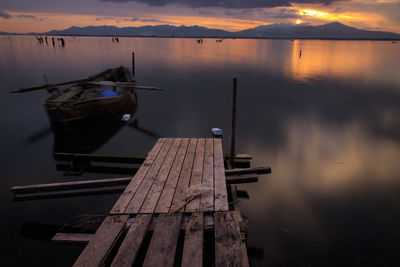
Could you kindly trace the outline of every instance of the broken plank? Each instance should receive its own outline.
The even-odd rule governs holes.
[[[217,212],[214,214],[215,222],[215,266],[249,266],[247,255],[243,255],[242,244],[242,240],[241,240],[239,227],[235,219],[233,212]]]
[[[225,170],[225,175],[228,176],[232,175],[249,174],[267,174],[271,173],[271,168],[269,167],[257,167],[255,168],[240,168]]]
[[[226,177],[226,183],[228,184],[232,184],[247,183],[258,182],[258,176],[255,174],[245,174],[241,175],[234,175]]]
[[[171,208],[170,206],[170,211],[174,211],[178,208],[182,206],[183,202],[184,204],[186,200],[186,191],[190,183],[190,179],[193,165],[195,152],[197,144],[197,139],[192,138],[189,140],[189,144],[188,149],[186,154],[181,172],[179,178],[177,186],[172,203]]]
[[[201,211],[214,211],[214,190],[213,192],[214,186],[214,158],[214,139],[210,138],[207,138],[205,144],[204,160],[203,169],[203,174],[202,185],[207,188],[211,189],[207,191],[201,195],[200,208]],[[223,171],[223,166],[222,169]]]
[[[92,154],[70,153],[56,153],[58,152],[54,153],[54,159],[57,160],[71,161],[86,162],[102,162],[121,163],[140,164],[144,162],[145,158],[143,157],[122,156],[116,155],[102,155]]]
[[[176,250],[182,217],[182,213],[164,213],[160,214],[156,223],[152,238],[143,264],[144,267],[151,266],[157,267],[159,266],[168,267],[172,267],[174,263],[174,259]]]
[[[81,196],[98,194],[119,193],[124,191],[127,185],[117,185],[115,186],[107,186],[95,188],[71,189],[51,191],[39,192],[16,193],[13,200],[16,201],[33,200],[38,199],[59,198],[68,197]]]
[[[153,163],[162,147],[163,147],[165,142],[165,138],[160,138],[153,147],[151,151],[147,155],[146,159],[139,169],[134,178],[128,185],[110,212],[112,214],[118,214],[124,212],[132,197],[135,193],[146,175]]]
[[[198,186],[203,183],[202,182],[203,172],[204,158],[205,144],[205,139],[198,139],[194,160],[191,178],[189,187]],[[198,211],[200,207],[200,196],[195,198],[186,205],[185,210],[187,212]]]
[[[203,238],[204,240],[203,231],[204,221],[202,212],[198,212],[196,213],[192,213],[190,220],[186,228],[185,233],[184,245],[183,250],[182,260],[181,267],[203,267]]]
[[[76,261],[73,266],[77,267],[80,266],[84,267],[87,266],[100,266],[104,264],[114,244],[115,244],[119,237],[125,224],[129,217],[128,215],[118,215],[114,216],[108,216],[103,222],[90,241],[87,245],[84,250]]]
[[[237,160],[251,160],[252,158],[252,156],[248,154],[235,154],[235,155],[234,159]],[[225,153],[224,155],[224,159],[230,159],[230,153]]]
[[[214,139],[214,174],[215,178],[214,184],[215,204],[215,211],[225,211],[229,210],[228,202],[227,189],[225,174],[224,169],[224,165],[222,151],[222,146],[221,139]]]
[[[66,189],[78,189],[90,187],[96,187],[116,185],[126,185],[131,181],[132,177],[127,177],[125,178],[113,178],[101,179],[81,181],[63,182],[58,183],[38,184],[34,185],[16,186],[12,187],[11,190],[16,193],[36,192],[47,191],[52,191]]]
[[[140,185],[137,191],[131,200],[125,211],[125,212],[130,214],[133,213],[138,213],[144,202],[150,190],[152,185],[158,174],[165,160],[167,154],[170,149],[173,142],[173,138],[167,138],[165,144],[158,155],[143,181]]]
[[[85,163],[80,164],[76,162],[72,164],[56,164],[56,170],[59,171],[63,171],[67,174],[64,175],[75,176],[79,176],[83,174],[84,173],[103,173],[101,174],[107,173],[112,174],[131,175],[133,176],[137,171],[138,169],[134,167],[129,168],[125,167],[121,167],[101,166],[96,166]]]
[[[163,190],[171,169],[176,155],[181,142],[181,138],[175,138],[167,155],[161,167],[155,180],[154,181],[142,206],[140,209],[140,213],[153,213]]]
[[[72,233],[58,233],[50,240],[54,242],[65,243],[87,244],[90,240],[94,235],[92,234]]]
[[[111,266],[132,266],[138,254],[141,245],[143,241],[152,218],[152,215],[146,214],[148,215],[137,215],[134,222],[130,227],[126,236],[119,249],[117,254],[112,263]]]
[[[188,148],[189,140],[188,138],[183,138],[174,162],[167,180],[163,191],[158,202],[155,212],[158,213],[168,212],[170,208],[173,198],[177,185],[179,176],[181,172],[186,153]]]

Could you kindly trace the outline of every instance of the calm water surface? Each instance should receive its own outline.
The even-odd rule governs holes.
[[[139,84],[162,87],[164,92],[139,92],[137,111],[133,118],[141,128],[164,137],[210,137],[210,127],[220,127],[225,131],[224,150],[229,151],[231,85],[233,76],[238,78],[237,152],[253,155],[253,166],[271,166],[272,174],[261,177],[257,184],[240,185],[238,189],[247,190],[251,198],[240,201],[241,210],[248,220],[248,245],[252,266],[399,266],[400,226],[400,45],[389,42],[294,40],[224,40],[221,44],[210,38],[200,45],[193,39],[145,38],[120,38],[120,43],[112,43],[111,38],[81,37],[66,37],[65,47],[40,44],[31,36],[0,36],[1,125],[1,192],[0,196],[1,226],[0,248],[3,266],[70,266],[82,251],[82,246],[56,244],[21,233],[23,223],[30,222],[60,225],[81,214],[107,214],[119,195],[110,195],[21,202],[12,202],[11,186],[18,185],[107,177],[111,175],[86,174],[82,177],[65,176],[57,169],[52,154],[56,139],[49,129],[49,122],[40,101],[46,96],[45,90],[21,94],[8,94],[9,90],[43,83],[43,73],[53,82],[83,78],[109,68],[122,65],[130,67],[132,50],[136,56],[136,75]],[[94,149],[93,153],[143,156],[157,139],[133,127],[123,127],[106,143]]]

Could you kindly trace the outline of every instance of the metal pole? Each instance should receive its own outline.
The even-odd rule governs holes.
[[[231,167],[234,168],[235,148],[235,138],[236,118],[236,102],[237,82],[237,78],[233,78],[232,98],[232,115],[231,134],[231,144],[230,159]]]

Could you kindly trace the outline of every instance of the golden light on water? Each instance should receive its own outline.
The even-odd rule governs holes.
[[[296,20],[296,24],[301,24],[302,22],[302,20],[298,20],[300,19]]]

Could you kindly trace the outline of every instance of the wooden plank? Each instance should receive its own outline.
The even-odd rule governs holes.
[[[214,147],[213,149],[215,139],[207,138],[205,145],[205,150],[203,170],[203,175],[202,184],[207,188],[212,189],[202,194],[201,196],[200,209],[202,211],[213,211],[214,209],[214,163],[213,165],[214,159]]]
[[[166,158],[168,152],[172,144],[173,140],[172,138],[167,138],[165,144],[158,155],[143,181],[140,185],[136,193],[131,200],[125,211],[126,213],[130,214],[134,214],[138,213],[146,198],[150,189],[160,170]]]
[[[147,214],[145,215],[137,215],[134,222],[130,227],[126,236],[118,251],[118,252],[111,265],[112,266],[132,266],[138,254],[141,245],[143,241],[152,218],[153,215]]]
[[[159,215],[147,253],[144,262],[143,266],[166,267],[173,266],[177,243],[180,230],[180,226],[182,218],[182,213],[164,213]]]
[[[226,181],[224,169],[224,165],[222,151],[222,146],[221,139],[215,139],[214,142],[214,179],[215,207],[215,211],[229,211],[227,192],[226,185]]]
[[[204,227],[203,212],[198,212],[192,214],[189,222],[185,231],[185,235],[183,251],[181,267],[203,267],[203,238],[204,240],[203,231]]]
[[[255,168],[240,168],[225,170],[225,175],[228,176],[232,175],[249,174],[267,174],[271,173],[271,168],[269,167],[257,167]]]
[[[156,143],[148,154],[145,161],[139,169],[134,178],[129,184],[118,200],[115,204],[110,213],[115,214],[123,213],[128,205],[133,196],[136,192],[152,165],[160,151],[164,145],[166,140],[165,138],[160,138]]]
[[[54,159],[57,160],[71,161],[88,162],[104,162],[121,163],[140,164],[144,162],[145,158],[143,157],[122,156],[118,155],[103,155],[93,154],[71,153],[61,153],[58,152],[54,153]]]
[[[243,255],[242,246],[242,241],[240,235],[240,231],[238,225],[235,220],[233,212],[215,212],[214,216],[215,220],[215,266],[249,266],[247,255]]]
[[[252,158],[252,156],[248,154],[235,154],[235,155],[234,159],[237,160],[251,160]],[[224,159],[229,159],[230,157],[230,153],[225,153],[224,155]]]
[[[198,139],[198,141],[195,154],[194,161],[191,178],[190,183],[190,187],[197,186],[195,185],[199,185],[202,183],[203,171],[204,160],[205,144],[205,139]],[[189,203],[187,205],[185,209],[186,212],[190,212],[197,211],[200,209],[200,202],[201,196],[198,196]]]
[[[88,163],[84,163],[80,164],[75,162],[76,163],[68,164],[56,164],[56,170],[59,171],[64,171],[65,175],[72,176],[79,176],[83,174],[84,173],[97,173],[106,174],[104,173],[113,174],[117,174],[134,176],[138,170],[138,168],[134,167],[122,167],[100,166],[95,166]]]
[[[189,138],[183,138],[174,162],[169,175],[163,191],[158,202],[155,212],[158,213],[168,212],[172,203],[173,197],[176,189],[179,176],[181,172],[188,147],[189,143]]]
[[[82,266],[82,267],[89,266],[100,266],[104,264],[110,251],[120,235],[125,224],[129,217],[128,215],[119,215],[115,216],[108,216],[103,222],[99,228],[96,233],[90,241],[74,264],[75,267]]]
[[[69,243],[84,244],[89,242],[90,240],[94,235],[92,234],[87,234],[69,233],[58,233],[50,240],[54,242],[65,243]]]
[[[189,144],[188,149],[186,154],[181,172],[179,178],[177,186],[170,210],[170,211],[174,211],[178,208],[182,206],[182,205],[186,200],[186,191],[190,183],[190,179],[192,170],[192,168],[194,161],[194,157],[197,144],[197,139],[193,138],[189,140]]]
[[[16,201],[32,200],[36,199],[59,198],[66,197],[83,196],[88,195],[101,194],[118,193],[123,192],[127,185],[116,185],[114,186],[106,186],[95,188],[71,189],[42,192],[16,193],[13,200]]]
[[[226,183],[228,184],[232,184],[247,183],[258,182],[258,176],[255,174],[245,174],[241,175],[234,175],[226,177]]]
[[[34,185],[16,186],[12,187],[11,190],[16,193],[34,192],[51,191],[66,189],[78,189],[92,187],[110,186],[121,185],[126,185],[131,181],[132,177],[128,177],[124,178],[114,178],[100,179],[81,181],[63,182],[59,183],[39,184]]]
[[[145,200],[144,201],[142,206],[139,211],[141,213],[153,213],[160,197],[169,174],[176,155],[181,142],[181,138],[174,138],[170,149],[153,183]]]

